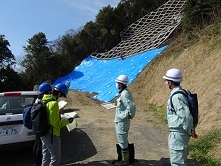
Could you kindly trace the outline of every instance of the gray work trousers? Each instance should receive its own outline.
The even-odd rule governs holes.
[[[47,134],[47,135],[41,137],[42,145],[42,153],[43,157],[42,160],[42,166],[58,166],[60,165],[61,157],[61,144],[60,137],[56,136],[53,135],[53,139],[51,144],[51,134]]]
[[[170,132],[168,139],[169,150],[170,154],[170,160],[171,166],[187,166],[188,147],[188,143],[190,139],[190,137],[187,133],[175,132]]]

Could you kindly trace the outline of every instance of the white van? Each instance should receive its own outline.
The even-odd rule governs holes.
[[[17,148],[22,148],[33,145],[35,138],[35,136],[32,130],[27,129],[23,124],[23,110],[27,107],[33,104],[38,96],[38,95],[37,91],[19,91],[15,92],[6,92],[0,93],[0,151],[7,150],[9,150]]]

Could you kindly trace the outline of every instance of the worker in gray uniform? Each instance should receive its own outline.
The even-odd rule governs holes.
[[[169,136],[168,139],[168,146],[170,154],[170,160],[171,166],[187,166],[188,147],[188,143],[190,139],[190,137],[196,138],[198,137],[195,131],[193,124],[193,118],[190,112],[187,99],[183,94],[179,93],[178,93],[172,97],[172,101],[173,107],[175,111],[172,111],[172,108],[170,98],[169,98],[167,106],[167,115],[168,126],[170,130]],[[179,83],[183,81],[181,70],[174,68],[167,71],[165,76],[162,77],[165,81],[167,86],[171,91],[171,95],[177,91],[183,90]]]
[[[119,97],[117,100],[117,105],[116,109],[115,118],[114,118],[116,134],[118,142],[121,148],[122,160],[115,163],[115,166],[128,166],[129,164],[129,160],[128,141],[128,134],[130,126],[130,121],[135,115],[136,108],[134,102],[133,103],[133,98],[131,93],[127,88],[128,81],[128,77],[125,75],[119,75],[117,79],[115,80],[116,82],[116,86],[119,90]]]

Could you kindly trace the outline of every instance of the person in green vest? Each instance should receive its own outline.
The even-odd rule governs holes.
[[[42,162],[42,166],[60,166],[61,158],[61,146],[60,133],[60,129],[68,124],[73,122],[73,118],[65,119],[61,119],[60,116],[60,112],[59,108],[58,101],[60,97],[66,97],[68,93],[68,89],[66,85],[62,83],[58,83],[60,84],[56,84],[53,88],[52,94],[44,94],[42,101],[51,101],[46,103],[46,108],[48,115],[48,120],[51,126],[52,126],[49,131],[49,133],[41,137],[42,145],[42,156],[43,154]]]

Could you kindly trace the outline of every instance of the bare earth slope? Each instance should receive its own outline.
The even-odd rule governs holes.
[[[142,106],[142,110],[147,109],[149,104],[153,104],[165,108],[170,92],[167,88],[162,78],[166,71],[171,68],[179,68],[183,73],[184,80],[181,85],[182,87],[198,94],[199,106],[199,123],[197,129],[199,136],[203,135],[205,133],[214,129],[221,128],[221,120],[220,116],[221,112],[221,45],[221,24],[217,25],[213,25],[206,28],[198,34],[199,39],[191,42],[186,40],[184,36],[180,36],[176,39],[172,40],[167,50],[160,55],[145,68],[143,72],[139,75],[134,84],[132,84],[130,88],[134,93],[135,103]],[[221,160],[221,151],[220,153],[221,144],[218,144],[212,155],[214,157],[219,161]]]
[[[183,73],[184,80],[181,84],[182,87],[198,94],[199,106],[199,124],[197,128],[199,133],[203,133],[212,129],[216,128],[220,128],[221,124],[221,120],[220,116],[221,110],[221,44],[221,25],[218,27],[208,27],[203,31],[199,40],[190,43],[186,43],[181,37],[175,40],[170,44],[168,49],[149,65],[147,67],[138,77],[135,83],[131,85],[131,89],[134,92],[134,96],[137,104],[142,105],[146,107],[150,104],[156,104],[159,106],[165,106],[169,96],[170,92],[167,88],[162,78],[167,70],[171,68],[179,68]],[[213,28],[219,28],[218,34],[215,34]]]
[[[137,106],[137,113],[135,117],[132,121],[129,136],[129,142],[135,144],[135,157],[139,160],[133,165],[168,165],[168,160],[169,156],[167,148],[167,137],[168,133],[167,124],[156,119],[151,112],[147,111],[150,104],[155,105],[164,114],[166,104],[170,92],[166,87],[162,78],[166,71],[171,68],[179,68],[183,73],[184,78],[183,87],[197,93],[199,98],[199,123],[197,130],[200,137],[205,132],[215,128],[220,128],[221,124],[221,117],[220,119],[221,108],[221,32],[214,33],[213,27],[209,27],[202,33],[204,34],[199,40],[189,43],[179,38],[170,43],[169,48],[149,64],[133,83],[129,87],[133,94],[135,102]],[[76,152],[73,156],[72,162],[69,162],[70,156],[63,158],[63,164],[70,165],[73,163],[73,165],[111,165],[111,162],[117,158],[116,147],[116,139],[113,120],[115,111],[114,109],[108,110],[101,107],[99,102],[91,99],[88,94],[74,91],[70,91],[68,95],[68,104],[67,108],[78,112],[79,116],[77,120],[78,124],[78,128],[71,133],[73,137],[74,143],[70,144],[69,148],[73,148]],[[213,154],[219,158],[220,154]],[[217,146],[217,152],[220,147],[221,146]],[[65,142],[65,137],[62,141]]]

